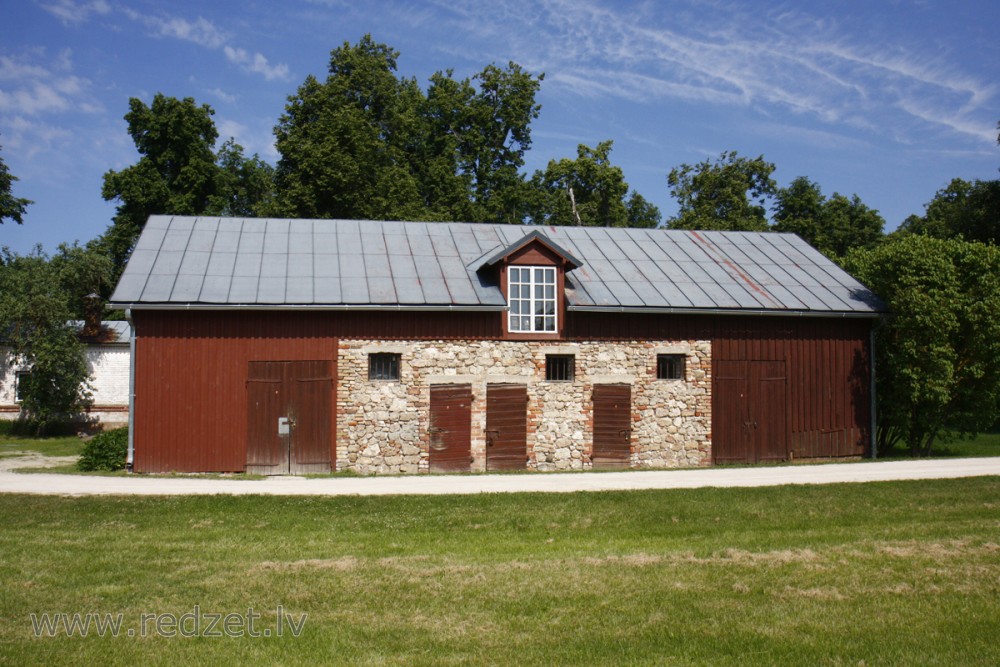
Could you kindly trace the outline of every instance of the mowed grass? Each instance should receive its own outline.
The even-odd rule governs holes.
[[[956,480],[777,488],[427,497],[315,498],[239,497],[60,498],[0,495],[0,664],[74,664],[627,665],[631,664],[766,665],[1000,665],[1000,477]],[[33,637],[30,613],[123,613],[123,628],[138,632],[141,613],[155,613],[261,613],[257,628],[274,630],[278,604],[296,620],[307,614],[301,635],[275,637]]]

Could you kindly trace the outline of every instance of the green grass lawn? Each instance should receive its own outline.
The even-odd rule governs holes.
[[[69,436],[45,438],[41,438],[0,434],[0,456],[13,455],[24,452],[33,452],[48,456],[65,456],[78,455],[82,452],[83,442],[78,436]]]
[[[971,479],[806,487],[433,497],[309,498],[243,497],[58,498],[0,495],[0,664],[266,664],[437,665],[441,664],[1000,665],[1000,477]],[[123,613],[122,633],[139,633],[141,614],[188,614],[198,607],[204,632],[208,614],[261,614],[255,628],[274,631],[277,605],[298,622],[307,614],[300,636],[242,637],[33,637],[30,613]]]

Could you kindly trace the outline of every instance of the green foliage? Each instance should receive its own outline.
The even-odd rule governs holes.
[[[876,369],[879,423],[879,449],[888,449],[901,440],[913,454],[928,454],[936,438],[949,424],[970,433],[989,429],[1000,415],[1000,247],[954,239],[942,240],[920,235],[903,235],[873,249],[852,251],[846,258],[846,268],[885,300],[891,313],[877,327]]]
[[[30,373],[22,379],[21,417],[39,433],[80,412],[89,402],[88,372],[83,346],[78,339],[76,329],[67,323],[79,315],[83,308],[82,295],[95,290],[106,276],[108,265],[107,259],[79,247],[63,245],[51,261],[39,248],[29,255],[20,256],[4,248],[0,265],[0,325],[5,333],[8,364],[30,369]]]
[[[533,204],[531,219],[534,224],[601,226],[610,227],[657,227],[660,221],[659,210],[635,192],[626,200],[629,189],[621,168],[611,164],[609,157],[613,141],[600,142],[594,149],[582,144],[578,145],[578,154],[575,160],[565,159],[550,161],[544,171],[536,171],[532,179],[532,185],[539,193]]]
[[[111,471],[124,470],[126,463],[128,436],[128,428],[124,427],[99,433],[84,444],[83,451],[77,463],[78,470],[86,472],[99,471]]]
[[[23,216],[28,205],[35,203],[28,199],[15,197],[13,193],[13,183],[20,179],[12,175],[1,156],[0,158],[0,225],[7,219],[11,219],[19,224],[23,224]]]
[[[965,240],[996,244],[1000,241],[1000,180],[987,181],[977,180],[970,182],[957,178],[951,181],[948,186],[938,191],[927,205],[923,216],[910,216],[900,227],[899,233],[921,234],[938,238],[950,238],[961,237]]]
[[[530,122],[540,110],[533,100],[542,77],[536,79],[512,62],[504,69],[491,64],[470,80],[455,81],[450,71],[433,74],[426,95],[414,79],[397,76],[398,52],[366,35],[355,45],[345,43],[331,53],[328,75],[322,82],[310,75],[289,100],[275,130],[277,148],[281,156],[275,174],[278,195],[277,210],[292,217],[520,222],[526,214],[526,183],[520,172],[525,151],[530,147]]]
[[[204,214],[267,215],[273,195],[273,170],[256,156],[245,157],[241,146],[230,140],[220,148],[218,156],[213,152],[218,133],[212,118],[214,112],[209,105],[198,105],[193,98],[178,99],[157,93],[149,107],[139,98],[130,98],[130,109],[125,118],[140,158],[137,163],[120,171],[111,170],[105,174],[102,191],[103,199],[119,201],[112,225],[93,246],[111,258],[115,280],[119,276],[135,242],[149,216],[155,214],[195,215]]]
[[[671,193],[679,202],[679,215],[668,223],[671,229],[695,229],[749,231],[764,231],[768,228],[766,200],[776,192],[776,185],[770,176],[776,167],[761,156],[754,159],[740,157],[735,151],[723,152],[714,163],[707,160],[695,165],[684,164],[671,170],[668,176]]]
[[[876,211],[869,208],[855,195],[850,199],[837,193],[827,200],[822,194],[819,185],[804,177],[798,177],[788,187],[779,189],[775,196],[776,201],[774,209],[775,231],[794,233],[831,258],[840,258],[853,248],[872,248],[883,239],[884,220]]]

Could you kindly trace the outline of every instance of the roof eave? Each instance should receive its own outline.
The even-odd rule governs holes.
[[[624,306],[568,305],[567,310],[576,312],[607,313],[671,314],[716,315],[796,317],[826,318],[837,319],[846,318],[875,319],[885,314],[881,312],[863,311],[828,311],[777,309],[713,308]]]

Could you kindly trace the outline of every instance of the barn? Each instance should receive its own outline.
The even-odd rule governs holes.
[[[446,223],[153,216],[147,223],[111,301],[125,311],[133,325],[131,463],[137,472],[236,471],[270,474],[345,471],[372,473],[674,467],[861,456],[871,453],[873,403],[871,328],[883,308],[876,296],[796,236],[783,234]]]

